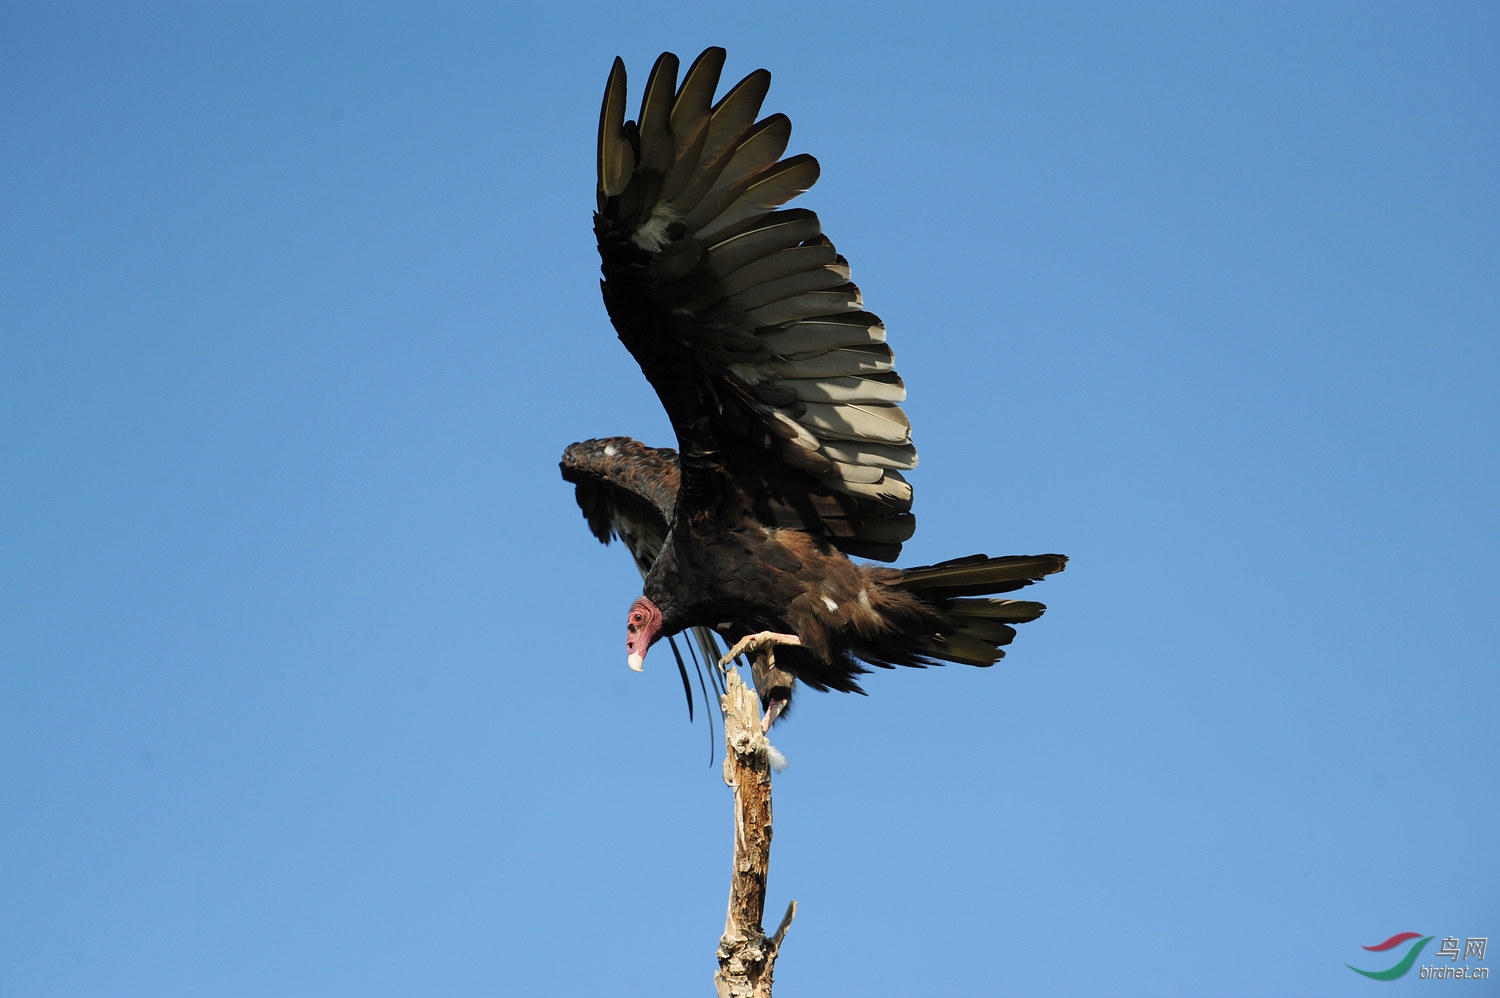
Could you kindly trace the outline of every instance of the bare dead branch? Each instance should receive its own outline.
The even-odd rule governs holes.
[[[730,894],[725,929],[717,950],[719,968],[714,977],[719,998],[770,998],[775,960],[797,908],[793,900],[774,935],[768,939],[762,927],[772,830],[771,784],[771,747],[760,729],[759,706],[755,693],[746,686],[733,668],[726,674],[726,693],[721,698],[726,748],[723,771],[726,784],[734,790],[735,834]]]

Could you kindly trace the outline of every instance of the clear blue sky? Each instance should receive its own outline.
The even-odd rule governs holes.
[[[807,694],[776,738],[792,767],[778,779],[770,906],[803,905],[778,967],[777,995],[1363,995],[1428,987],[1415,976],[1382,986],[1345,969],[1393,962],[1360,949],[1400,931],[1500,940],[1500,691],[1495,652],[1500,344],[1500,21],[1493,4],[1053,5],[384,5],[6,3],[0,13],[0,995],[17,996],[708,994],[727,887],[731,807],[701,722],[689,726],[669,655],[637,677],[624,668],[623,616],[640,583],[625,553],[592,540],[555,465],[569,441],[620,433],[669,444],[666,419],[602,312],[590,226],[596,113],[611,58],[626,57],[636,93],[656,53],[727,45],[732,79],[760,66],[824,177],[808,196],[891,334],[921,455],[910,564],[971,553],[1068,552],[1072,567],[1039,589],[1051,608],[998,667],[877,674],[866,697]]]

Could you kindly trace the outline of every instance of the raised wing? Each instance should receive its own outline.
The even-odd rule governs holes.
[[[644,579],[663,547],[672,518],[681,475],[675,450],[649,447],[629,437],[614,437],[576,442],[566,449],[559,466],[564,479],[575,485],[575,498],[593,534],[606,545],[616,538],[625,544]],[[709,682],[721,693],[718,671],[713,666],[720,653],[710,629],[697,627],[690,629],[703,661],[694,660],[706,704],[709,700],[703,666],[708,665]],[[693,713],[693,697],[685,663],[673,640],[671,645],[682,678],[690,717]]]
[[[646,84],[638,121],[625,121],[626,73],[617,58],[605,92],[600,121],[597,232],[603,264],[605,299],[618,333],[656,390],[678,434],[687,503],[729,481],[747,496],[761,521],[823,533],[848,553],[892,561],[914,529],[910,488],[899,472],[917,463],[908,420],[898,405],[906,396],[879,318],[866,311],[845,259],[837,253],[813,211],[779,208],[817,180],[819,164],[807,154],[782,159],[792,126],[781,113],[756,120],[771,76],[758,69],[712,104],[726,53],[712,47],[700,55],[677,85],[678,58],[661,55]]]
[[[575,485],[575,496],[592,532],[604,545],[617,538],[625,543],[643,577],[648,573],[665,542],[679,487],[679,469],[675,451],[664,448],[650,448],[626,436],[588,440],[569,445],[559,465],[564,479]]]

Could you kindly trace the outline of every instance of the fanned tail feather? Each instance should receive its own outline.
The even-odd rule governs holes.
[[[943,616],[944,630],[917,643],[921,651],[932,659],[987,668],[1005,655],[1003,648],[1017,635],[1013,625],[1038,619],[1045,612],[1046,606],[1038,601],[989,598],[992,594],[1014,591],[1064,569],[1068,558],[1055,554],[992,558],[981,554],[901,571],[897,585],[932,606]]]
[[[900,587],[931,599],[989,595],[1018,589],[1064,569],[1068,557],[1057,554],[1022,556],[993,557],[977,554],[968,557],[953,559],[933,565],[901,570]]]

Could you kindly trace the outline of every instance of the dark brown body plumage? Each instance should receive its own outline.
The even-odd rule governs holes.
[[[898,404],[905,394],[879,319],[865,310],[848,268],[809,210],[776,208],[814,183],[819,167],[809,155],[782,158],[791,124],[780,114],[756,120],[770,75],[757,70],[712,104],[725,53],[712,48],[699,57],[678,85],[676,57],[663,55],[648,78],[638,122],[624,122],[625,74],[619,59],[609,80],[600,123],[598,239],[606,307],[618,334],[656,391],[676,431],[679,452],[650,448],[624,437],[587,441],[569,446],[561,465],[596,536],[624,538],[644,576],[644,597],[660,611],[662,635],[694,627],[707,650],[706,628],[731,641],[762,630],[797,636],[802,646],[777,649],[777,670],[755,676],[762,699],[787,699],[794,678],[819,689],[855,691],[866,666],[922,666],[945,661],[987,666],[1000,658],[1018,623],[1041,615],[1041,603],[985,597],[1018,589],[1065,566],[1062,555],[964,559],[908,570],[853,563],[849,556],[893,561],[914,529],[910,488],[900,473],[917,462],[908,423]]]

